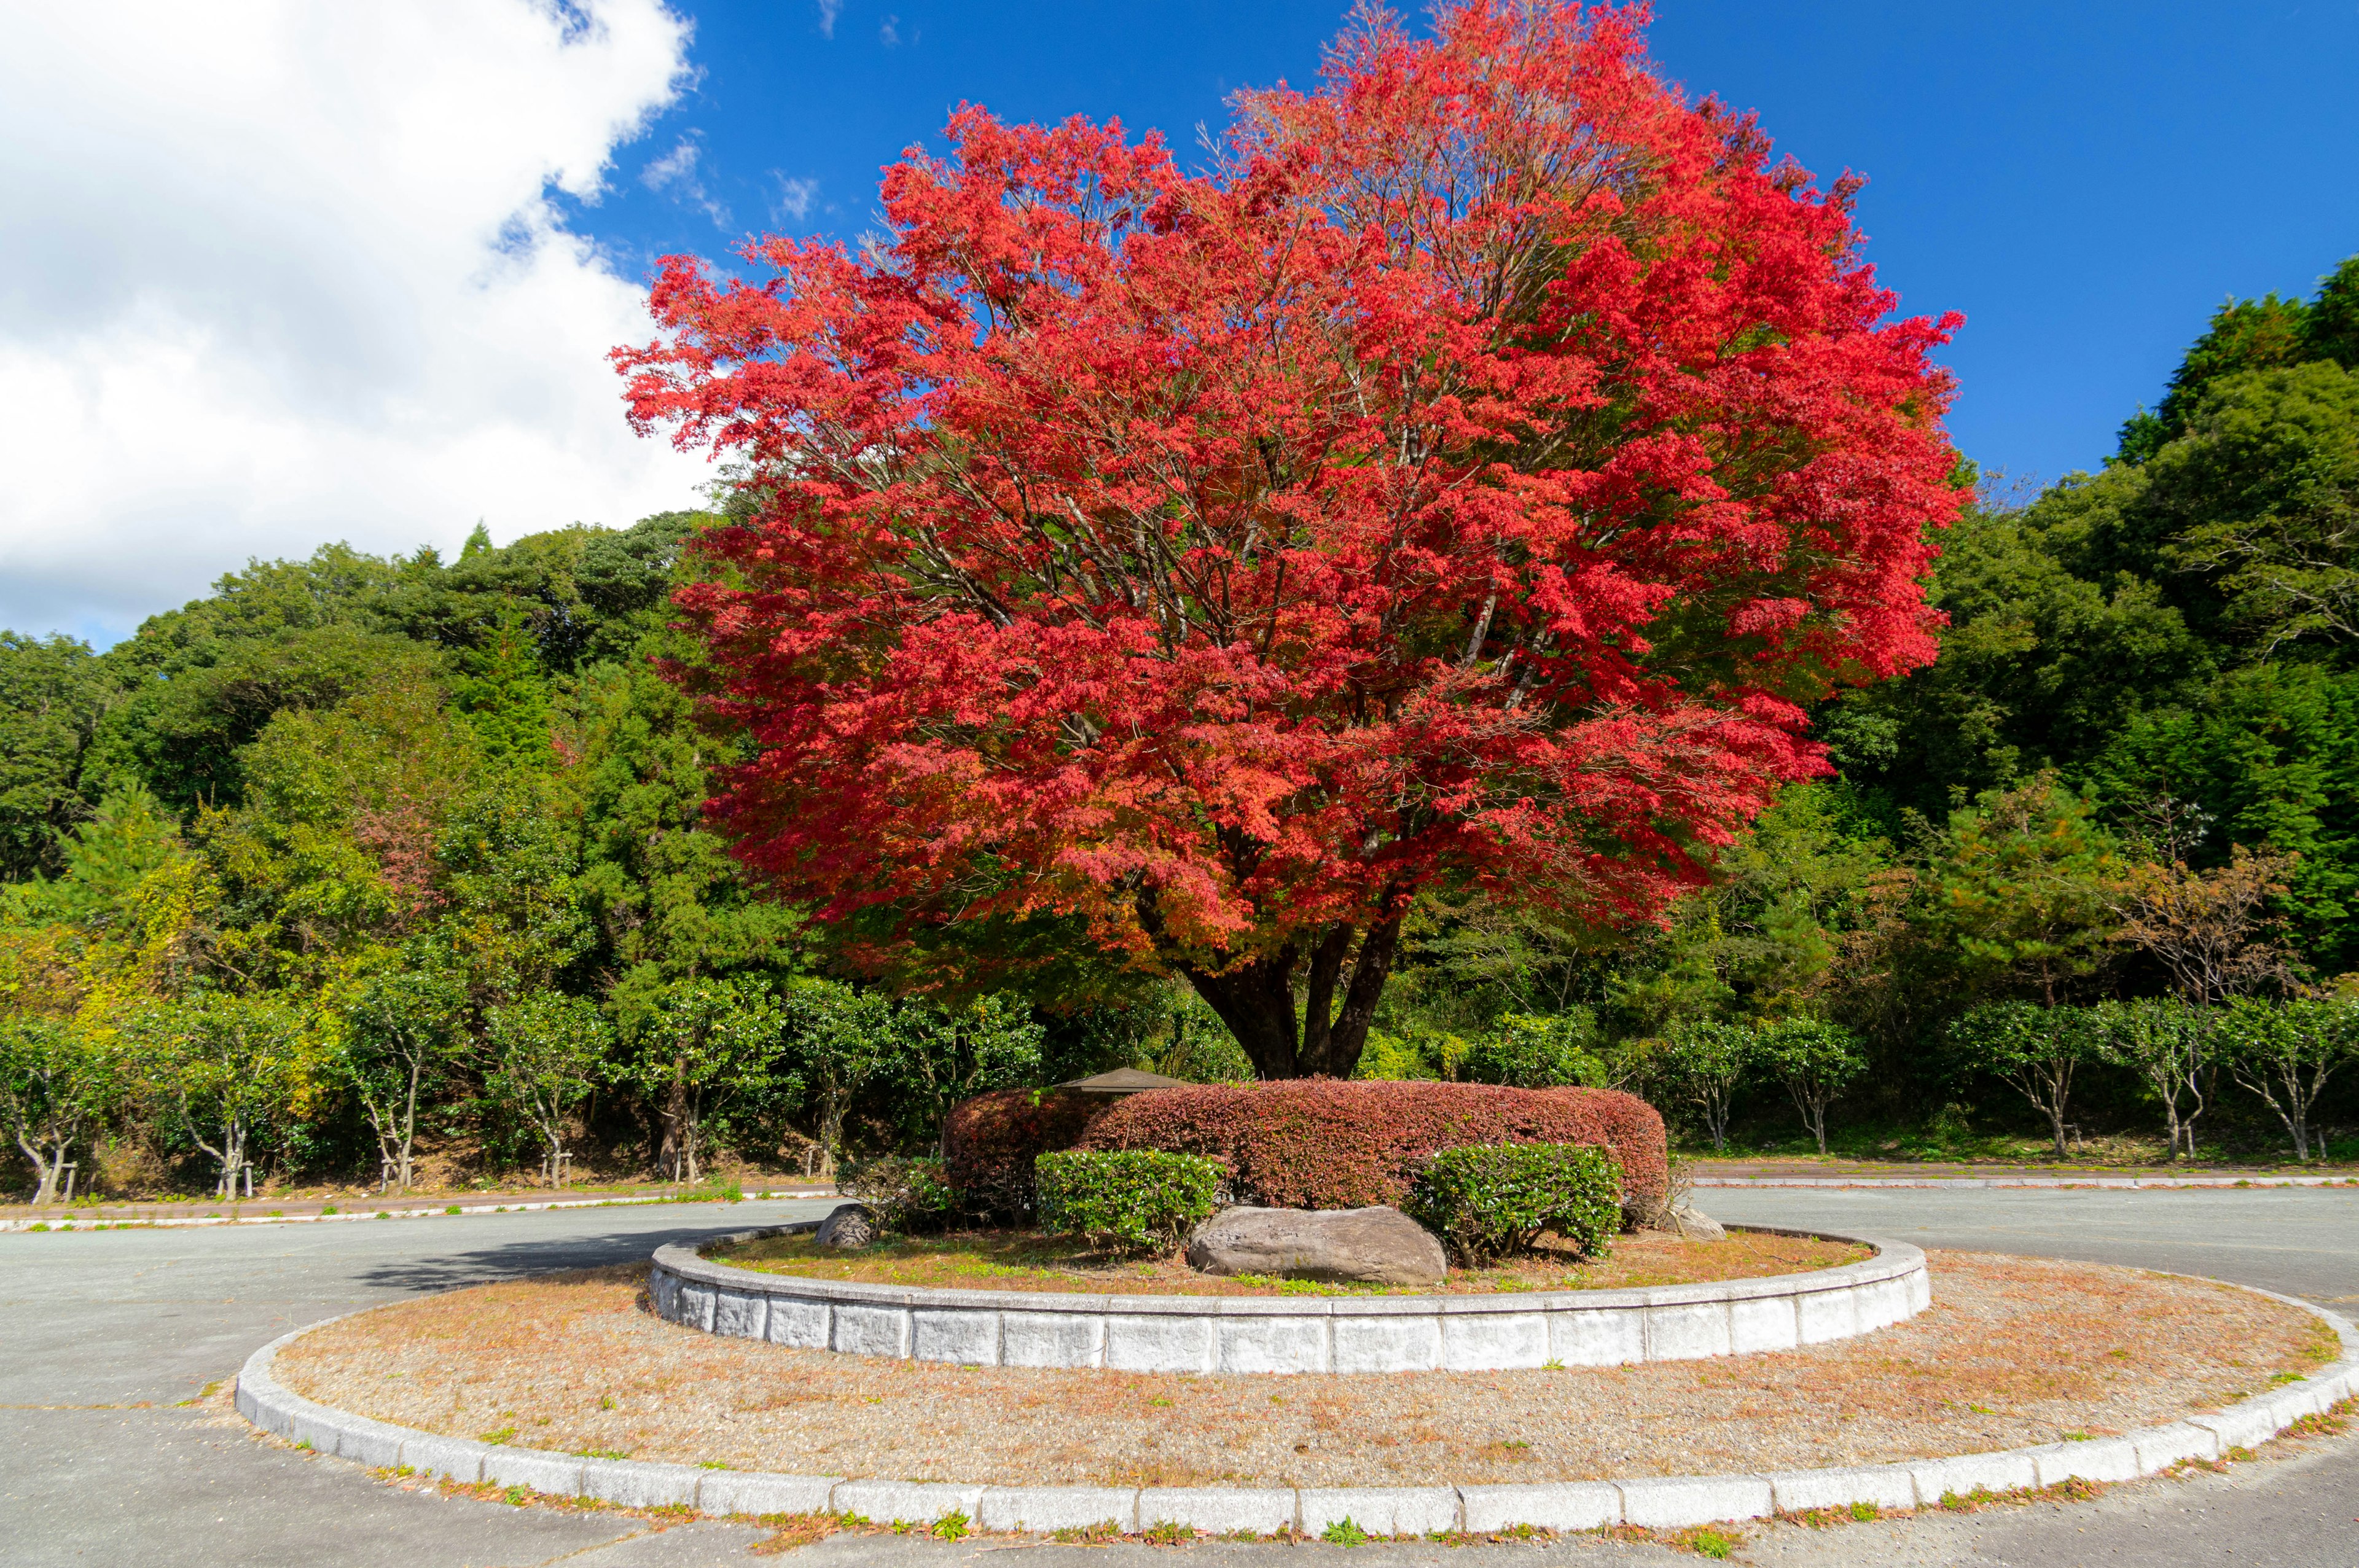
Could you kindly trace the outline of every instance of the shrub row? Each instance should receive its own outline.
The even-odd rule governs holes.
[[[1152,1090],[1117,1101],[1090,1120],[1076,1143],[1085,1151],[1159,1149],[1223,1160],[1240,1197],[1274,1206],[1321,1209],[1407,1205],[1419,1173],[1440,1150],[1490,1144],[1568,1144],[1603,1147],[1620,1172],[1624,1210],[1638,1217],[1659,1212],[1670,1191],[1666,1138],[1661,1117],[1641,1099],[1617,1091],[1579,1088],[1535,1090],[1466,1084],[1317,1080],[1195,1087]]]
[[[1035,1206],[1035,1161],[1040,1154],[1072,1148],[1091,1121],[1108,1103],[1105,1098],[1062,1089],[1008,1088],[980,1095],[957,1105],[947,1116],[942,1135],[944,1161],[951,1184],[957,1190],[962,1206],[977,1217],[1019,1221],[1030,1217]]]
[[[1039,1155],[1036,1169],[1040,1226],[1048,1232],[1080,1236],[1094,1243],[1138,1250],[1170,1250],[1194,1224],[1209,1217],[1216,1207],[1224,1170],[1218,1161],[1193,1155],[1140,1150],[1106,1152],[1053,1152]]]
[[[1409,1196],[1407,1212],[1440,1236],[1452,1253],[1473,1266],[1527,1249],[1543,1231],[1553,1231],[1591,1257],[1603,1252],[1622,1217],[1620,1172],[1603,1150],[1593,1145],[1526,1143],[1453,1148],[1439,1151],[1419,1173]]]

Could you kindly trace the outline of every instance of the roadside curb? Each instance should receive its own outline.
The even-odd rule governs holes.
[[[1483,1534],[1524,1526],[1569,1532],[1625,1525],[1661,1530],[1761,1518],[1778,1512],[1865,1504],[1880,1508],[1935,1508],[1945,1497],[2080,1481],[2114,1483],[2153,1475],[2189,1460],[2217,1461],[2235,1449],[2251,1447],[2359,1392],[2359,1333],[2347,1319],[2298,1298],[2235,1286],[2311,1313],[2336,1332],[2344,1354],[2322,1371],[2220,1411],[2112,1437],[1875,1465],[1771,1473],[1528,1485],[1369,1488],[1182,1488],[1021,1487],[733,1471],[575,1455],[428,1434],[323,1406],[288,1390],[272,1374],[277,1353],[338,1317],[293,1331],[255,1352],[238,1376],[234,1406],[255,1426],[310,1448],[370,1466],[636,1507],[685,1507],[710,1514],[852,1513],[878,1524],[929,1525],[955,1512],[981,1530],[1043,1531],[1111,1525],[1130,1535],[1172,1524],[1207,1533],[1292,1531],[1313,1535],[1346,1519],[1371,1535],[1458,1530]]]
[[[2359,1186],[2359,1176],[2058,1176],[1919,1177],[1854,1176],[1817,1177],[1797,1176],[1732,1177],[1699,1175],[1690,1180],[1691,1188],[1744,1189],[1807,1188],[1897,1189],[1952,1188],[2118,1189],[2320,1187]]]
[[[325,1214],[184,1217],[85,1221],[70,1218],[52,1222],[44,1216],[0,1221],[0,1233],[30,1231],[38,1224],[50,1233],[84,1231],[348,1222],[392,1218],[462,1217],[465,1216],[600,1207],[834,1197],[832,1191],[765,1190],[743,1194],[742,1199],[667,1195],[560,1199],[496,1205],[450,1205]]]

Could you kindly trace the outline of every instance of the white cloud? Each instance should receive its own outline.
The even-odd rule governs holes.
[[[898,15],[887,15],[880,25],[879,37],[881,44],[886,48],[896,47],[902,41],[897,28]]]
[[[681,137],[671,152],[647,165],[641,172],[641,181],[648,189],[660,193],[669,190],[675,198],[700,208],[717,227],[727,227],[732,220],[727,207],[709,195],[698,171],[701,149],[693,139]]]
[[[834,36],[836,23],[842,8],[843,0],[818,0],[819,27],[822,36],[831,38]]]
[[[406,0],[398,5],[148,2],[16,10],[0,66],[0,424],[10,451],[0,503],[0,626],[119,633],[254,556],[299,555],[336,537],[374,551],[458,544],[481,515],[498,539],[576,520],[617,523],[690,501],[709,470],[625,427],[606,350],[651,336],[640,290],[562,223],[549,192],[595,200],[614,150],[672,102],[685,79],[689,25],[651,0]]]
[[[815,178],[788,177],[774,169],[771,174],[777,187],[777,197],[771,206],[772,222],[801,221],[810,212],[816,200],[820,185]]]

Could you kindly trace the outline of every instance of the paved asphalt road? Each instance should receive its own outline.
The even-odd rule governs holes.
[[[457,1500],[381,1487],[353,1466],[265,1443],[217,1403],[181,1407],[286,1329],[369,1304],[487,1279],[645,1257],[658,1238],[701,1236],[822,1211],[824,1203],[784,1202],[716,1208],[669,1206],[307,1226],[0,1236],[0,1565],[107,1564],[472,1568],[561,1563],[583,1568],[745,1568],[755,1531],[712,1523],[658,1531],[636,1521]],[[2137,1563],[2142,1568],[2359,1568],[2359,1436],[2310,1442],[2223,1476],[2119,1487],[2093,1504],[2018,1508],[1813,1531],[1795,1527],[1748,1528],[1743,1561],[1817,1567],[2004,1564],[2030,1568]],[[1935,1246],[2087,1258],[2232,1278],[2349,1307],[2359,1301],[2359,1192],[1721,1191],[1704,1196],[1723,1217],[1875,1231]],[[1352,1551],[1349,1564],[1483,1564],[1543,1556],[1582,1564],[1698,1562],[1658,1548],[1582,1539],[1546,1547],[1378,1546]],[[1053,1559],[1080,1549],[842,1535],[792,1557],[804,1564],[938,1563],[1005,1551]],[[1257,1568],[1342,1548],[1203,1544],[1188,1551],[1193,1563]],[[1163,1551],[1135,1544],[1097,1549],[1107,1568]]]

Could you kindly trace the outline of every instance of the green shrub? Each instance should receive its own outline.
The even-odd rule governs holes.
[[[1412,1191],[1408,1212],[1437,1232],[1463,1260],[1475,1265],[1527,1249],[1542,1231],[1554,1231],[1589,1255],[1602,1254],[1620,1221],[1620,1172],[1603,1149],[1590,1145],[1527,1143],[1483,1145],[1441,1150],[1426,1164]]]
[[[1035,1163],[1040,1225],[1045,1231],[1081,1236],[1095,1243],[1139,1250],[1171,1249],[1192,1225],[1212,1214],[1225,1171],[1221,1162],[1207,1157],[1146,1150],[1108,1152],[1055,1152],[1040,1154]]]
[[[1578,1006],[1561,1016],[1506,1014],[1495,1030],[1473,1045],[1459,1065],[1458,1076],[1467,1081],[1534,1088],[1565,1086],[1603,1087],[1606,1075],[1603,1064],[1591,1050],[1598,1036],[1593,1012]]]
[[[886,1229],[914,1234],[941,1228],[956,1212],[956,1197],[941,1160],[894,1156],[876,1160],[848,1171],[839,1184],[839,1191],[875,1210]]]

